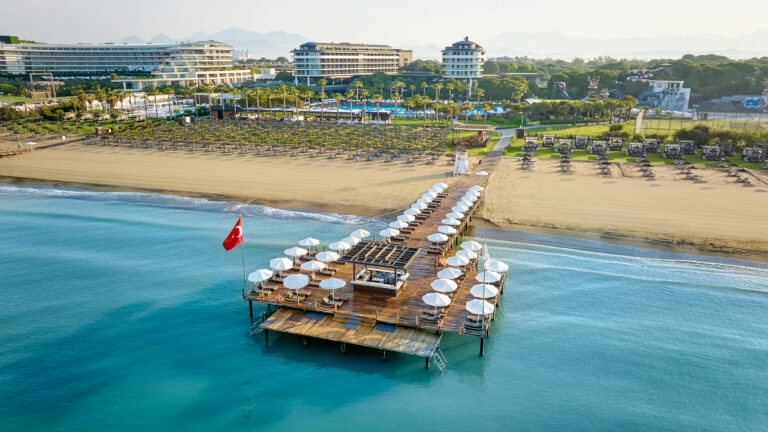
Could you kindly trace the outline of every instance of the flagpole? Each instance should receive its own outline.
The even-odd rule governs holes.
[[[243,240],[240,244],[241,248],[242,263],[243,269],[243,286],[244,292],[247,288],[246,275],[245,261],[244,244],[244,232],[245,231],[241,230],[241,232],[243,236]],[[240,214],[241,225],[241,229],[242,227],[242,211]]]

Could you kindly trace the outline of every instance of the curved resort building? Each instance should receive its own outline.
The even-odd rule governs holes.
[[[442,50],[442,60],[443,78],[449,79],[450,78],[467,81],[469,82],[470,92],[472,87],[472,81],[482,79],[482,74],[485,54],[485,50],[478,44],[465,37],[464,40],[456,42]]]
[[[407,65],[412,59],[412,51],[396,49],[386,45],[355,44],[346,42],[334,43],[307,42],[292,51],[296,82],[309,84],[314,83],[321,78],[334,82],[358,76],[370,75],[376,72],[391,74],[397,73],[399,67]]]

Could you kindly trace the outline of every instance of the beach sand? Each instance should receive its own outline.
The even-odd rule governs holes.
[[[1,159],[0,164],[0,181],[19,183],[58,183],[93,189],[144,191],[225,200],[233,200],[282,208],[298,208],[364,216],[390,216],[407,207],[436,182],[451,182],[452,166],[445,157],[436,165],[419,163],[349,161],[344,159],[271,157],[233,154],[132,149],[74,143]]]
[[[594,162],[574,163],[574,174],[558,173],[559,160],[536,160],[534,169],[529,171],[520,170],[520,161],[504,157],[490,178],[484,207],[478,215],[486,221],[487,225],[505,229],[517,229],[531,227],[598,233],[616,237],[638,238],[667,244],[692,246],[707,251],[749,255],[755,253],[762,254],[768,252],[768,228],[765,223],[768,212],[768,187],[762,175],[753,176],[751,186],[738,185],[733,177],[714,169],[698,169],[699,182],[686,181],[677,168],[669,166],[655,167],[656,179],[642,178],[634,164],[625,164],[622,169],[633,177],[624,177],[615,165],[610,177],[597,176]]]
[[[595,162],[578,161],[573,163],[573,174],[559,173],[559,160],[537,159],[530,171],[521,171],[519,159],[503,158],[489,179],[485,202],[475,221],[482,225],[504,229],[542,230],[575,233],[592,233],[609,238],[640,239],[675,246],[694,247],[698,250],[731,254],[765,260],[768,255],[768,178],[761,173],[751,174],[752,185],[743,186],[720,170],[702,168],[694,171],[700,178],[697,182],[687,181],[674,166],[654,166],[655,179],[644,178],[634,164],[613,165],[611,176],[598,176]],[[73,143],[0,160],[0,182],[65,185],[93,189],[151,192],[244,202],[282,208],[297,208],[354,215],[391,217],[406,208],[434,183],[441,181],[450,183],[452,167],[444,157],[437,165],[350,161],[343,159],[268,157],[248,155],[120,148]]]

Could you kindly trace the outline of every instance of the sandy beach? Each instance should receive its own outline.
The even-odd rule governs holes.
[[[594,162],[574,162],[573,174],[559,173],[557,160],[537,159],[532,170],[522,171],[518,159],[503,158],[491,176],[484,205],[478,216],[482,225],[504,229],[552,229],[694,247],[699,250],[748,256],[768,254],[768,230],[765,226],[765,216],[768,212],[768,179],[762,174],[753,174],[750,186],[741,185],[721,171],[703,168],[695,170],[700,180],[688,180],[673,166],[654,166],[655,179],[644,178],[633,164],[613,165],[611,176],[599,176]],[[404,209],[436,181],[451,182],[451,167],[447,158],[436,165],[353,161],[344,159],[269,157],[247,155],[120,148],[73,143],[0,160],[0,182],[61,184],[92,189],[142,191],[246,202],[282,208],[297,208],[365,216],[391,216]]]
[[[490,177],[485,204],[479,215],[491,226],[506,229],[518,229],[528,227],[552,228],[642,239],[674,245],[689,245],[703,250],[737,254],[768,253],[768,230],[765,225],[765,216],[768,212],[768,185],[761,182],[762,176],[753,179],[751,187],[738,184],[724,173],[713,169],[696,169],[700,182],[685,180],[674,167],[653,167],[657,177],[650,179],[640,176],[624,177],[619,169],[613,168],[611,177],[595,176],[594,162],[574,163],[574,174],[558,173],[556,160],[537,160],[532,171],[519,170],[520,162],[505,157]],[[632,164],[622,168],[630,175],[636,170]]]

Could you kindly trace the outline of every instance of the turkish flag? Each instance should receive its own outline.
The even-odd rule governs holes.
[[[228,251],[238,245],[243,239],[243,231],[242,227],[241,218],[239,218],[237,222],[223,243],[223,247]]]

